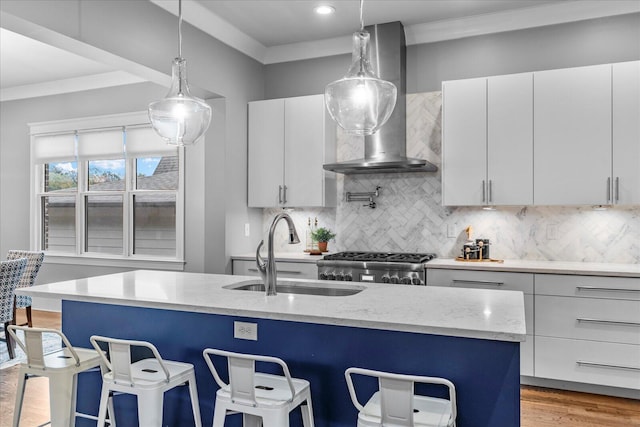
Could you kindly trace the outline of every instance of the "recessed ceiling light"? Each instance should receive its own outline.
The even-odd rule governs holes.
[[[321,5],[314,8],[314,12],[317,14],[322,15],[329,15],[334,13],[335,12],[335,8],[331,6],[327,5]]]

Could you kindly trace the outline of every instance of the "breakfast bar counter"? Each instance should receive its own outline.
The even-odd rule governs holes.
[[[361,287],[363,291],[347,296],[328,296],[282,293],[267,298],[263,292],[229,289],[230,285],[257,279],[252,277],[157,271],[133,271],[42,285],[19,290],[19,294],[62,299],[63,330],[74,345],[88,347],[90,335],[97,334],[121,338],[145,340],[155,343],[164,358],[191,362],[195,365],[202,417],[205,425],[211,423],[216,386],[202,357],[202,350],[207,347],[280,357],[288,363],[293,376],[310,380],[316,426],[354,426],[357,414],[350,401],[344,379],[344,370],[351,366],[401,373],[445,377],[455,384],[458,397],[458,427],[518,426],[520,422],[519,401],[519,345],[525,338],[524,302],[522,292],[339,282],[296,281],[296,286]],[[165,425],[192,425],[187,392],[177,391],[165,395]],[[116,399],[116,422],[121,426],[136,425],[135,402],[119,395]],[[79,403],[89,412],[96,412],[99,381],[82,382]],[[254,324],[257,337],[234,337],[234,324],[239,321]],[[291,426],[301,425],[300,413],[293,412]]]

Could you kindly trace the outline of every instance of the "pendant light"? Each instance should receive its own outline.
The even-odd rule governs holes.
[[[328,84],[325,89],[325,103],[332,118],[348,133],[358,135],[370,135],[376,132],[390,117],[394,109],[397,96],[397,88],[393,83],[380,79],[371,66],[369,49],[370,33],[364,29],[363,12],[363,0],[360,0],[360,30],[353,35],[352,63],[346,75],[341,79]]]
[[[202,136],[209,126],[211,118],[211,107],[203,100],[191,95],[188,87],[186,71],[186,60],[182,58],[182,0],[179,0],[178,37],[178,57],[173,60],[172,67],[172,86],[164,99],[150,103],[148,107],[148,113],[153,129],[170,145],[184,146],[193,144]]]

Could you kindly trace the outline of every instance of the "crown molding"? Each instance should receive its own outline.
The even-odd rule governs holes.
[[[573,0],[552,4],[545,4],[538,6],[437,22],[405,26],[407,45],[415,45],[516,30],[640,12],[640,1],[620,0]],[[309,42],[295,43],[285,45],[266,47],[207,9],[196,1],[192,1],[183,11],[184,19],[201,30],[233,48],[266,65],[350,53],[351,49],[351,35]],[[148,0],[175,15],[177,15],[177,6],[173,0]]]

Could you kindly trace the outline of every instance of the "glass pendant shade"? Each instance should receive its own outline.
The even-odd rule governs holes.
[[[393,83],[380,79],[373,70],[369,58],[369,47],[370,35],[365,29],[353,34],[353,44],[352,63],[346,75],[341,79],[328,84],[325,89],[325,103],[332,118],[349,134],[362,135],[371,135],[384,125],[391,115],[395,106],[397,95],[397,88]]]
[[[195,143],[206,131],[211,121],[211,107],[202,99],[192,96],[189,91],[186,74],[186,61],[181,58],[175,58],[172,67],[172,85],[167,95],[164,99],[149,104],[148,113],[153,129],[169,144],[181,146]]]

